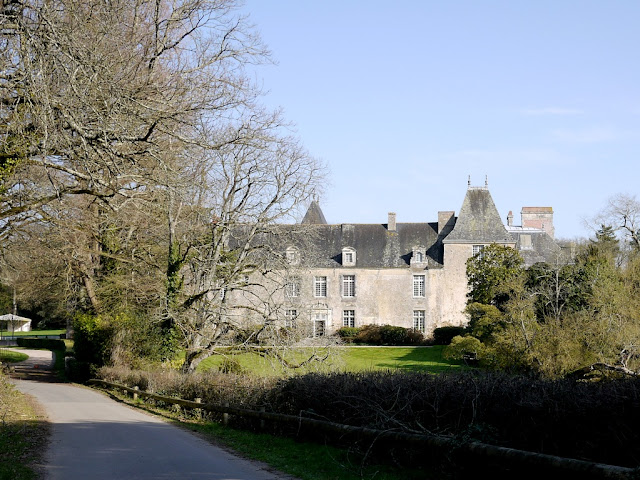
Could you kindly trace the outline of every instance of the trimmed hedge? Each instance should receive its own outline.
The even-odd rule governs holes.
[[[425,339],[421,332],[406,328],[388,325],[366,325],[356,328],[342,328],[337,332],[340,337],[349,342],[357,344],[388,346],[416,346],[425,344]]]
[[[64,341],[59,339],[52,339],[30,338],[24,338],[18,337],[16,341],[18,346],[26,348],[38,349],[59,350],[66,351],[66,345]]]

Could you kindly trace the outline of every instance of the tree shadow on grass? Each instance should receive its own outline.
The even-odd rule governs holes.
[[[460,362],[451,362],[443,358],[442,353],[442,348],[431,347],[431,348],[418,347],[412,349],[408,352],[399,353],[393,360],[393,361],[378,363],[379,368],[399,369],[398,370],[436,373],[440,373],[459,370],[469,368]]]

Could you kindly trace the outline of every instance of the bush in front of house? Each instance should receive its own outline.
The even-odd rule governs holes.
[[[344,342],[349,343],[353,343],[355,339],[360,331],[360,328],[356,327],[341,327],[336,333]]]
[[[462,336],[464,334],[465,328],[461,326],[443,326],[435,329],[433,333],[433,343],[436,345],[449,345],[454,337],[458,336]]]
[[[411,329],[389,325],[363,325],[365,326],[355,328],[349,327],[344,327],[338,330],[337,334],[345,341],[349,343],[370,345],[391,346],[416,346],[425,344],[425,339],[421,332]]]

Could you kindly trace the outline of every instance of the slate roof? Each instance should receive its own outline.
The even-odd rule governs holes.
[[[504,244],[515,243],[515,238],[506,230],[487,187],[469,187],[466,194],[455,225],[452,231],[445,239],[443,243],[493,243]]]
[[[561,248],[547,233],[540,229],[525,228],[519,227],[510,227],[509,232],[517,239],[516,247],[523,258],[527,267],[539,262],[553,262],[560,257],[565,255]],[[522,248],[522,235],[529,235],[531,239],[531,248]]]
[[[327,224],[325,217],[317,201],[313,200],[310,205],[301,223],[304,224]]]
[[[389,231],[386,224],[353,224],[331,225],[314,225],[307,227],[304,240],[289,244],[299,246],[301,253],[301,265],[306,267],[325,268],[333,268],[342,266],[342,248],[351,247],[356,250],[357,268],[382,268],[409,267],[414,247],[425,247],[428,261],[424,264],[432,268],[442,266],[442,244],[437,233],[437,223],[398,223],[395,231]],[[291,240],[296,238],[292,235]]]
[[[408,268],[411,264],[411,258],[415,247],[422,247],[426,252],[425,268],[442,268],[444,247],[446,243],[486,244],[490,243],[515,244],[528,266],[540,261],[553,261],[562,249],[543,231],[535,228],[507,227],[503,224],[487,187],[469,187],[459,214],[438,233],[438,222],[426,223],[396,223],[396,231],[389,231],[387,224],[328,224],[316,200],[312,202],[301,224],[289,225],[280,225],[266,237],[256,240],[270,245],[277,251],[285,252],[288,247],[295,246],[300,250],[300,266],[310,268],[342,268],[342,250],[348,246],[356,250],[356,268]],[[521,249],[520,237],[525,234],[531,235],[531,249]]]

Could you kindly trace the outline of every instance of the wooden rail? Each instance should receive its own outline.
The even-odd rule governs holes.
[[[170,404],[179,405],[183,407],[221,413],[226,417],[230,414],[268,421],[285,423],[312,428],[317,431],[342,434],[349,434],[370,440],[387,440],[451,452],[460,458],[475,458],[492,461],[506,467],[516,468],[520,470],[527,468],[538,469],[557,473],[578,474],[583,478],[614,479],[625,479],[636,478],[640,470],[626,467],[597,463],[487,444],[475,441],[463,442],[455,438],[429,434],[418,434],[358,427],[304,417],[235,407],[228,405],[207,404],[178,398],[163,396],[118,384],[95,379],[87,383],[101,385],[131,393],[135,397],[139,396]]]

